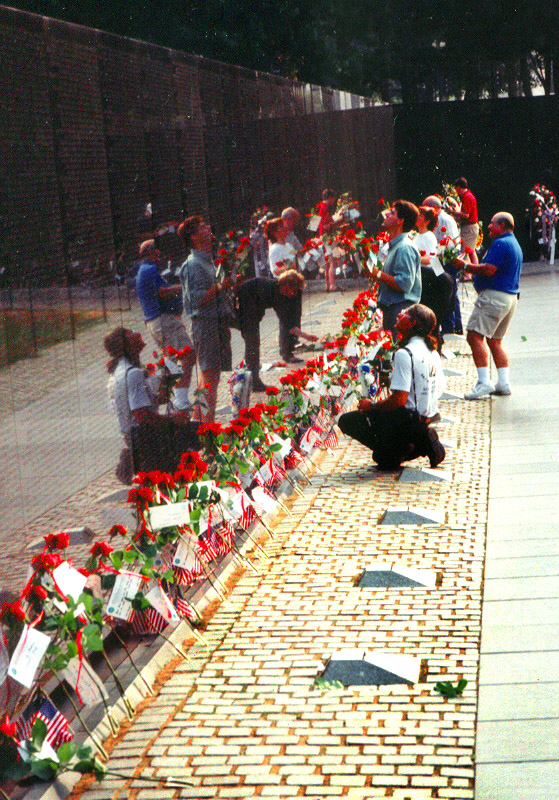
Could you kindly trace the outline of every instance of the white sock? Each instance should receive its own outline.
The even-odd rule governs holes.
[[[499,386],[507,386],[509,383],[510,371],[510,367],[503,367],[497,369],[498,377],[498,382]]]
[[[490,367],[477,367],[478,379],[478,383],[485,384],[489,383],[490,373]]]
[[[173,391],[173,406],[178,410],[182,410],[186,409],[190,407],[190,401],[188,395],[188,389],[184,387],[175,387]]]

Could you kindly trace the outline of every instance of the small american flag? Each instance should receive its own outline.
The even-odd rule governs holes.
[[[198,558],[195,558],[195,563],[191,569],[186,569],[179,567],[173,567],[173,571],[175,583],[180,586],[185,586],[190,584],[195,581],[204,577],[204,573],[200,562]]]
[[[46,740],[55,750],[62,744],[71,740],[74,735],[70,729],[66,718],[56,708],[50,700],[37,695],[35,699],[26,707],[16,722],[17,728],[17,735],[20,740],[30,739],[35,720],[40,719],[45,723],[47,728]]]
[[[178,590],[175,599],[175,607],[177,611],[181,616],[185,617],[190,620],[193,620],[197,618],[197,614],[190,604],[189,604]]]
[[[338,447],[338,439],[336,434],[333,428],[324,440],[323,444],[325,448],[332,449]]]
[[[197,549],[199,558],[206,564],[217,558],[218,554],[214,548],[212,543],[209,538],[205,536],[198,539],[198,547]]]
[[[293,469],[300,463],[304,460],[304,456],[295,449],[292,449],[289,454],[285,457],[284,462],[284,468],[287,470]]]
[[[131,624],[132,630],[135,634],[140,635],[152,633],[158,633],[164,630],[168,624],[168,620],[163,617],[158,611],[151,607],[141,611],[136,611]]]

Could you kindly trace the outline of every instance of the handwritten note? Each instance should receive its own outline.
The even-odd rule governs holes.
[[[190,521],[190,514],[191,504],[187,501],[183,501],[178,503],[165,504],[158,506],[151,507],[149,510],[149,522],[152,530],[158,530],[162,528],[186,524]]]
[[[142,577],[133,573],[119,573],[109,599],[107,612],[110,616],[127,621],[130,621],[133,615],[133,611],[131,601],[135,597],[143,582]]]
[[[50,638],[45,634],[37,630],[26,625],[22,632],[18,643],[10,661],[8,671],[8,675],[27,688],[31,688],[36,672],[50,643]]]

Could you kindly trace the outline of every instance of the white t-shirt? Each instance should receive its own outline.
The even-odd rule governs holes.
[[[110,402],[115,412],[122,436],[127,436],[137,424],[132,415],[132,411],[148,407],[156,409],[154,398],[146,382],[143,370],[132,365],[124,356],[119,361],[108,382],[108,392]]]
[[[295,268],[296,260],[296,250],[289,244],[272,243],[269,247],[269,264],[272,275],[276,277],[287,268]],[[283,268],[279,268],[276,266],[279,262],[283,262],[284,266]],[[288,266],[289,263],[293,266]]]
[[[452,216],[443,210],[441,209],[438,218],[438,222],[434,232],[437,242],[446,236],[449,236],[453,239],[458,238],[459,234],[458,225]],[[443,227],[447,229],[444,231],[440,231]]]
[[[390,387],[391,391],[405,391],[409,393],[405,404],[406,408],[417,409],[422,416],[431,417],[438,413],[438,400],[443,394],[445,382],[440,356],[436,351],[430,351],[421,337],[413,337],[406,346],[411,353],[402,347],[395,353],[393,370]],[[413,377],[412,374],[412,356],[413,358]]]
[[[418,233],[413,240],[414,244],[420,252],[424,252],[426,256],[436,256],[438,244],[434,234],[432,231],[426,231],[423,233]],[[422,268],[428,269],[432,267],[422,264]]]

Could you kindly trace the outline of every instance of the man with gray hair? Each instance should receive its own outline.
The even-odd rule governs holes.
[[[474,275],[474,287],[479,294],[467,325],[467,340],[470,345],[479,380],[473,390],[465,395],[465,400],[474,400],[491,395],[510,395],[508,356],[502,345],[502,341],[514,314],[519,292],[519,282],[523,258],[522,251],[514,235],[514,218],[509,212],[497,212],[490,221],[488,228],[489,237],[494,240],[480,264],[469,264],[462,258],[457,260],[460,266]],[[490,381],[489,356],[491,352],[499,377],[495,386]]]
[[[444,210],[440,198],[435,195],[430,195],[423,201],[422,205],[434,208],[438,214],[438,220],[437,225],[434,231],[435,236],[438,243],[443,237],[448,236],[452,239],[456,240],[459,236],[459,232],[457,224],[453,217]]]
[[[290,244],[297,252],[302,249],[302,244],[294,232],[295,227],[300,223],[300,214],[294,207],[287,207],[282,211],[281,215],[286,233],[286,242]]]

